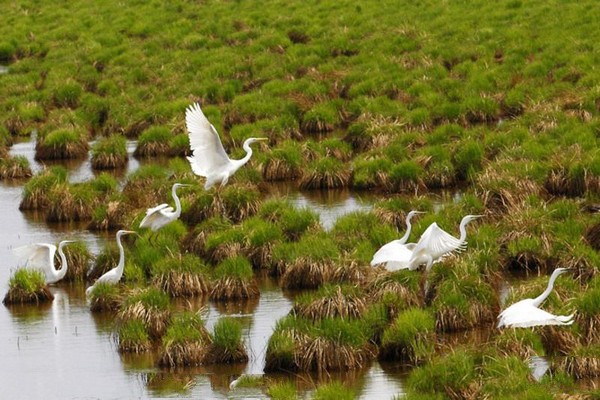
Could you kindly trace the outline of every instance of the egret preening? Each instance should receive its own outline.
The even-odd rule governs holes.
[[[42,270],[45,276],[45,282],[48,284],[55,283],[64,278],[67,271],[67,261],[63,249],[65,244],[75,242],[71,240],[64,240],[59,243],[58,247],[58,251],[61,261],[61,268],[57,269],[55,265],[54,258],[57,248],[55,245],[44,243],[39,243],[18,247],[13,250],[18,260],[26,260],[25,268],[29,268]]]
[[[411,232],[411,220],[413,216],[425,213],[420,211],[410,211],[406,217],[406,223],[407,229],[403,237],[397,240],[391,241],[380,248],[374,255],[370,264],[373,266],[385,263],[386,270],[393,271],[408,268],[409,263],[415,243],[410,243],[406,244]]]
[[[417,269],[420,265],[425,264],[425,269],[428,273],[434,263],[439,261],[445,256],[455,251],[460,251],[466,249],[466,226],[469,222],[483,216],[481,215],[467,215],[462,220],[459,227],[460,235],[458,239],[443,230],[434,222],[424,231],[419,240],[413,249],[408,268],[412,270]]]
[[[165,203],[147,210],[146,215],[140,223],[139,228],[149,228],[154,232],[166,225],[179,218],[181,211],[181,205],[180,200],[176,193],[176,189],[179,187],[191,186],[186,184],[175,183],[172,187],[172,194],[175,204],[175,209],[167,204]]]
[[[123,274],[125,262],[124,249],[121,242],[121,237],[126,234],[138,234],[133,231],[123,230],[119,230],[116,234],[116,239],[120,254],[118,263],[116,267],[103,274],[101,277],[96,280],[94,284],[86,289],[86,295],[89,295],[93,290],[95,286],[99,283],[115,284],[119,282]]]
[[[544,300],[549,296],[553,288],[554,283],[558,276],[568,271],[568,268],[556,268],[553,272],[549,280],[548,285],[544,292],[534,299],[525,299],[513,304],[500,313],[498,317],[498,328],[507,327],[530,327],[542,325],[569,325],[573,323],[573,314],[566,316],[557,316],[540,309],[539,307]]]
[[[189,137],[190,145],[193,155],[187,158],[191,165],[192,170],[195,174],[206,178],[204,187],[207,191],[216,184],[220,182],[220,186],[224,186],[232,175],[241,167],[248,162],[252,154],[251,144],[258,141],[265,141],[269,139],[265,138],[249,138],[243,144],[243,148],[246,152],[246,156],[239,160],[231,160],[226,153],[216,130],[203,113],[198,103],[194,103],[186,109],[186,123]]]

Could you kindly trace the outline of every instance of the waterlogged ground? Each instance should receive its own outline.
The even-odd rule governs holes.
[[[259,283],[261,294],[260,299],[241,302],[214,303],[201,298],[175,303],[174,306],[201,310],[208,329],[224,314],[237,318],[242,322],[244,343],[251,359],[245,364],[180,369],[175,371],[155,368],[154,354],[137,356],[118,354],[111,315],[91,313],[85,299],[84,284],[61,285],[50,287],[55,299],[49,304],[38,306],[0,306],[0,330],[2,398],[22,399],[41,398],[150,398],[169,397],[212,398],[265,398],[260,389],[241,388],[229,391],[229,382],[240,374],[262,374],[267,343],[276,321],[288,313],[292,305],[293,293],[284,293],[273,279],[262,277]],[[65,238],[76,238],[86,242],[91,252],[97,254],[108,240],[114,240],[112,235],[99,235],[75,224],[47,224],[42,217],[33,213],[23,213],[18,210],[23,184],[0,182],[0,210],[3,227],[0,231],[0,260],[0,293],[4,296],[10,276],[16,264],[11,250],[15,247],[36,242],[57,242]],[[355,388],[362,398],[388,398],[401,393],[404,373],[398,365],[374,363],[367,369],[323,377],[307,374],[297,374],[293,376],[307,395],[321,379],[336,378]],[[272,196],[285,196],[300,207],[308,206],[318,212],[325,227],[330,228],[338,216],[352,211],[370,208],[371,199],[345,191],[315,192],[301,193],[287,186],[273,186]],[[69,180],[78,182],[93,178],[89,160],[61,163],[69,168]],[[21,142],[12,147],[11,154],[28,157],[34,173],[44,167],[33,159],[34,149],[32,142]],[[124,176],[138,168],[140,163],[131,156]],[[130,155],[135,148],[135,141],[128,144]]]

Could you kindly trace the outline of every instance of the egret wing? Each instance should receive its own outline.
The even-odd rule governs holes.
[[[157,212],[166,208],[171,208],[172,211],[172,207],[169,207],[169,205],[165,203],[164,203],[160,205],[152,208],[147,209],[146,214],[146,216],[153,214]]]
[[[187,158],[195,174],[205,177],[215,170],[224,168],[229,165],[230,160],[224,149],[216,129],[210,123],[203,113],[199,105],[195,103],[186,108],[186,122],[190,144],[193,156]]]
[[[26,267],[46,269],[52,266],[57,248],[55,245],[44,243],[38,243],[34,244],[21,246],[12,250],[18,260],[26,263]]]
[[[506,326],[509,327],[530,327],[544,325],[569,325],[573,323],[573,314],[566,316],[558,316],[532,306],[528,306],[512,310],[508,309],[501,313],[498,327]]]
[[[371,262],[371,266],[386,263],[386,268],[389,270],[395,270],[408,268],[408,263],[412,255],[412,252],[407,245],[402,244],[399,240],[395,240],[381,247],[374,255]]]
[[[464,249],[465,244],[453,236],[443,230],[434,222],[424,232],[413,250],[413,254],[418,254],[422,252],[428,253],[435,260],[451,252]]]

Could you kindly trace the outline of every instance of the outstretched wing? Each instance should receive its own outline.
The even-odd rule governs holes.
[[[230,160],[224,149],[216,129],[210,123],[203,113],[198,103],[194,103],[186,109],[186,122],[191,149],[193,153],[192,157],[187,157],[191,165],[193,172],[197,175],[206,177],[214,170],[223,168],[229,165]]]
[[[566,316],[558,316],[545,311],[530,305],[515,308],[511,308],[512,306],[503,311],[499,316],[498,328],[506,326],[507,327],[529,327],[545,325],[569,325],[573,323],[573,314]]]
[[[395,240],[381,247],[373,256],[371,263],[371,267],[380,264],[386,264],[386,269],[393,271],[394,270],[408,268],[408,263],[412,255],[412,252],[407,245],[400,243],[400,240]]]
[[[174,208],[165,203],[156,207],[148,209],[144,218],[140,223],[140,228],[149,228],[155,230],[159,228],[166,223],[171,222],[168,214],[174,212]]]
[[[434,261],[439,258],[451,252],[463,250],[466,244],[443,230],[434,222],[424,232],[414,248],[413,253],[414,254],[426,253],[430,255]]]
[[[45,271],[53,266],[54,258],[57,248],[55,245],[44,243],[38,243],[34,244],[21,246],[12,250],[19,262],[25,262],[25,266],[29,268],[34,268],[41,269]]]

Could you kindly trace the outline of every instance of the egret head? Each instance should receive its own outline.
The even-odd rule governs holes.
[[[69,243],[74,243],[77,241],[73,240],[64,240],[59,243],[59,246],[63,246]]]
[[[189,184],[175,183],[173,186],[173,188],[186,187],[188,187],[193,186]]]
[[[554,274],[559,275],[564,273],[569,272],[572,270],[568,268],[564,268],[560,267],[562,268],[556,268],[553,273]]]
[[[137,232],[128,230],[119,230],[116,236],[119,238],[123,236],[123,235],[130,234],[134,234],[138,236],[140,235]]]
[[[256,138],[252,137],[248,139],[243,143],[249,145],[256,142],[264,141],[268,141],[270,139],[266,138]]]
[[[463,218],[462,222],[466,224],[467,223],[484,216],[485,215],[467,215]]]
[[[407,214],[407,218],[409,219],[413,217],[418,214],[424,214],[425,212],[413,210],[411,211]]]

